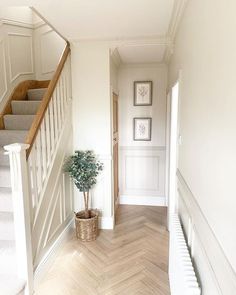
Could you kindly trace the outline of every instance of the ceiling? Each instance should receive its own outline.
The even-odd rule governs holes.
[[[144,63],[162,63],[164,59],[166,50],[166,44],[142,45],[136,44],[138,45],[128,46],[122,46],[117,48],[119,53],[120,59],[123,64]]]
[[[40,0],[28,0],[35,10],[63,36],[71,42],[90,40],[103,40],[117,42],[117,49],[120,56],[120,60],[124,63],[159,63],[166,62],[172,51],[170,40],[172,40],[182,11],[185,0],[88,0]],[[134,40],[130,46],[129,42],[130,40]]]
[[[98,39],[107,40],[111,40],[145,37],[162,36],[167,34],[174,4],[175,0],[87,0],[47,0],[35,1],[33,6],[63,35],[70,40]]]

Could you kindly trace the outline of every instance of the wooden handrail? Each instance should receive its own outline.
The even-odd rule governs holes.
[[[32,148],[37,135],[40,128],[41,123],[44,117],[46,111],[51,99],[58,80],[63,69],[65,63],[70,52],[70,48],[69,43],[67,43],[62,56],[60,60],[59,64],[54,74],[52,79],[49,84],[48,88],[43,98],[39,108],[34,119],[28,134],[25,143],[30,145],[29,150],[28,148],[26,155],[28,159],[30,152]]]

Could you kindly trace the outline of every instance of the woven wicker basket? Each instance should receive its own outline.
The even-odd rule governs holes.
[[[89,219],[85,219],[85,213],[86,212],[82,211],[75,213],[75,217],[76,235],[77,239],[82,240],[80,241],[85,241],[87,242],[96,240],[98,233],[98,212],[95,210],[89,210],[90,214],[91,217]]]

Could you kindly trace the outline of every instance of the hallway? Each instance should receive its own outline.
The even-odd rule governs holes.
[[[49,272],[36,291],[36,295],[65,295],[69,294],[78,295],[99,295],[128,294],[126,295],[138,294],[149,295],[147,294],[164,295],[170,294],[168,278],[168,233],[166,230],[166,208],[162,207],[134,206],[121,205],[117,211],[117,224],[114,231],[101,230],[97,241],[88,243],[79,243],[74,236],[70,242],[66,244],[59,254]]]

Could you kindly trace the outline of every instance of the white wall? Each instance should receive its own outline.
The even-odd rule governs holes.
[[[124,65],[119,68],[118,77],[119,99],[119,133],[120,155],[120,184],[121,203],[131,202],[145,204],[154,204],[165,205],[165,136],[166,114],[166,98],[167,76],[167,67],[164,65],[147,64],[145,65]],[[134,95],[133,93],[134,81],[147,81],[149,80],[153,82],[153,101],[152,106],[133,106],[133,100]],[[133,117],[152,117],[152,141],[133,141]]]
[[[59,61],[61,55],[65,46],[65,41],[59,36],[48,26],[43,21],[39,22],[38,18],[34,16],[31,9],[27,7],[10,7],[8,8],[0,9],[0,16],[1,20],[0,27],[0,65],[1,69],[0,80],[0,112],[13,89],[20,81],[33,79],[44,80],[51,79]]]
[[[235,179],[236,171],[236,145],[235,134],[236,118],[235,114],[236,104],[235,94],[236,42],[235,36],[236,20],[235,16],[236,4],[234,0],[225,1],[215,0],[203,0],[193,1],[189,0],[188,4],[177,34],[174,54],[171,61],[170,70],[170,80],[168,84],[172,85],[178,76],[178,70],[182,69],[183,76],[180,85],[180,130],[182,137],[182,144],[179,150],[179,178],[184,179],[185,187],[180,193],[180,210],[182,218],[186,220],[191,219],[192,223],[189,228],[194,232],[191,238],[193,245],[193,257],[199,271],[200,280],[203,286],[203,295],[234,294],[236,283],[236,240],[235,229],[236,217],[235,213],[236,203],[235,197],[236,193]],[[184,206],[182,200],[190,200],[197,206]],[[186,231],[188,231],[188,220],[185,224]],[[187,186],[191,193],[185,192]],[[191,197],[186,199],[186,195]]]
[[[74,134],[74,149],[88,150],[93,150],[104,164],[104,170],[98,179],[98,183],[92,192],[92,207],[99,209],[102,217],[102,228],[107,227],[111,228],[113,226],[112,215],[112,185],[111,187],[112,171],[111,122],[110,76],[110,54],[109,45],[104,42],[80,42],[72,44],[72,76],[74,123],[73,122]],[[83,199],[75,187],[75,210],[83,209]]]
[[[37,80],[46,80],[51,79],[59,62],[61,56],[66,45],[66,42],[50,27],[46,24],[40,24],[35,26],[34,33],[34,46],[35,68],[35,74]]]

